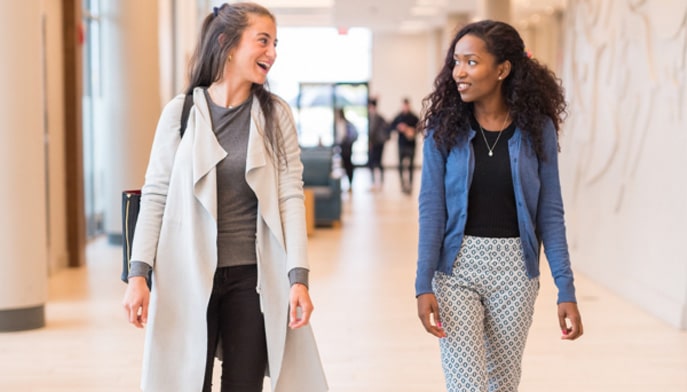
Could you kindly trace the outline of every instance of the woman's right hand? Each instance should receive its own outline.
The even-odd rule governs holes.
[[[423,325],[427,332],[439,338],[446,337],[446,334],[441,324],[438,305],[435,295],[432,293],[426,293],[417,297],[418,315]]]
[[[147,285],[145,277],[138,276],[129,278],[127,288],[124,296],[123,305],[127,314],[128,321],[135,326],[142,329],[147,322],[149,300],[150,296],[150,291]]]

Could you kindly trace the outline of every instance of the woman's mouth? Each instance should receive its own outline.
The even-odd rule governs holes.
[[[271,68],[271,64],[267,62],[258,62],[257,65],[267,73],[270,69]]]

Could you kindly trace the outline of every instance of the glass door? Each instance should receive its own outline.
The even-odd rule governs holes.
[[[369,90],[367,82],[353,83],[342,82],[338,83],[301,83],[299,87],[299,93],[292,105],[296,107],[295,114],[301,147],[310,147],[319,146],[332,147],[335,143],[335,128],[334,119],[336,109],[343,108],[347,118],[357,127],[359,137],[353,145],[353,153],[352,160],[355,165],[362,166],[367,165],[368,143],[368,124],[367,103]]]

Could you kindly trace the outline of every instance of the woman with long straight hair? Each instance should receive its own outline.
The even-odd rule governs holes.
[[[180,137],[180,119],[186,95],[179,95],[166,105],[158,123],[142,193],[141,207],[132,248],[132,264],[124,304],[130,323],[146,329],[142,386],[143,391],[211,391],[215,356],[222,359],[221,391],[261,391],[266,373],[270,378],[272,392],[308,391],[319,392],[328,390],[309,320],[313,307],[308,291],[308,270],[302,168],[296,131],[289,105],[266,89],[267,75],[276,60],[277,31],[274,16],[265,8],[253,3],[235,3],[218,6],[205,18],[190,68],[188,93],[192,98],[186,130]],[[152,292],[144,279],[152,268]]]

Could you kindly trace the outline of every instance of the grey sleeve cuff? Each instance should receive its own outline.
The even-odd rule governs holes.
[[[305,268],[297,267],[290,270],[288,275],[291,287],[292,286],[297,283],[303,284],[308,288],[308,280],[309,270]]]
[[[144,262],[132,261],[130,264],[130,270],[129,268],[128,278],[135,277],[139,276],[147,278],[152,268],[150,265]]]

